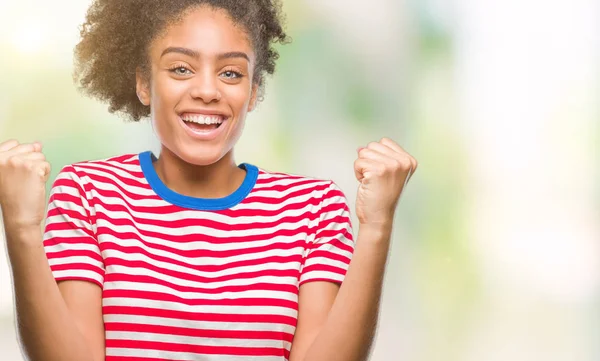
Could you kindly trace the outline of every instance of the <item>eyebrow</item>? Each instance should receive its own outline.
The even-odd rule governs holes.
[[[168,47],[162,52],[161,57],[169,53],[177,53],[181,54],[198,59],[200,58],[200,53],[192,49],[181,47]],[[226,59],[237,58],[241,58],[245,59],[250,63],[250,58],[246,53],[237,51],[232,51],[234,52],[229,52],[218,54],[217,57],[219,60]]]

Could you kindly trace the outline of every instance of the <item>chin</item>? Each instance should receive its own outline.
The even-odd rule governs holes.
[[[183,147],[183,149],[180,148],[176,155],[181,159],[187,163],[194,165],[201,166],[206,166],[211,165],[218,162],[226,153],[222,152],[221,147],[212,147],[208,148],[205,146],[200,145],[195,147]]]

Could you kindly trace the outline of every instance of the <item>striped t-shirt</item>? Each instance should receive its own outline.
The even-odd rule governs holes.
[[[239,165],[247,172],[244,181],[235,192],[224,198],[208,199],[185,196],[169,189],[158,176],[153,165],[154,155],[149,151],[101,160],[76,163],[62,168],[51,189],[44,236],[44,246],[55,280],[83,280],[96,283],[103,289],[102,303],[106,342],[106,360],[204,360],[208,361],[241,360],[281,361],[288,359],[297,323],[299,285],[316,280],[341,283],[350,262],[354,246],[348,204],[343,192],[331,181],[268,171],[246,163]]]

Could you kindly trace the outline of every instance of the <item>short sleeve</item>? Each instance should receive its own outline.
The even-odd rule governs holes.
[[[65,166],[59,173],[51,189],[44,232],[44,248],[53,274],[56,281],[67,280],[82,280],[95,283],[102,287],[104,280],[104,263],[90,218],[90,206],[85,194],[84,186],[73,166]]]
[[[354,244],[349,206],[343,191],[332,181],[324,194],[320,205],[318,223],[313,241],[307,245],[301,270],[299,284],[311,281],[327,281],[341,284],[346,274],[354,249]]]

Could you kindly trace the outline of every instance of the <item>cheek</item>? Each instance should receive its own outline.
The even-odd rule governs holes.
[[[151,119],[153,128],[162,141],[166,141],[174,130],[176,124],[171,120],[174,115],[174,109],[181,98],[181,94],[185,92],[185,90],[182,85],[170,78],[161,78],[157,76],[154,79],[152,83],[151,94]]]
[[[250,102],[251,97],[252,93],[251,92],[251,88],[246,86],[239,86],[235,87],[231,87],[231,89],[228,89],[227,96],[228,101],[238,114],[245,113]]]
[[[176,103],[186,91],[186,86],[185,82],[179,82],[169,78],[159,78],[153,83],[152,94],[153,102],[156,107],[158,112],[168,111],[172,111]]]

